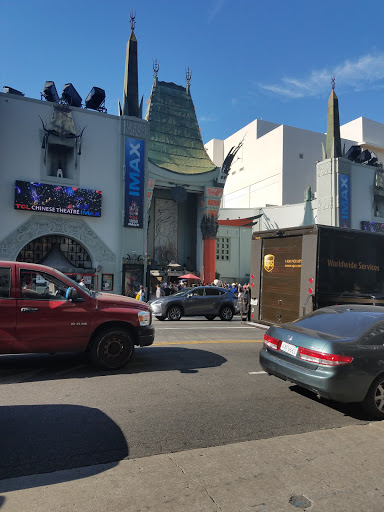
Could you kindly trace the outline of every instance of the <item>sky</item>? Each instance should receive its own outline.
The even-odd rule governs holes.
[[[84,101],[93,85],[105,89],[108,114],[118,114],[118,99],[122,104],[126,45],[130,34],[130,11],[136,14],[135,34],[138,42],[139,95],[148,101],[153,83],[153,63],[156,58],[159,64],[158,80],[185,86],[187,67],[191,72],[191,92],[204,144],[213,138],[224,139],[254,120],[259,119],[324,133],[327,125],[327,103],[331,88],[331,74],[335,75],[341,125],[362,116],[384,124],[384,40],[380,23],[384,16],[384,2],[380,0],[320,0],[161,0],[111,0],[107,1],[71,0],[44,2],[33,0],[0,0],[0,87],[9,86],[21,91],[28,97],[39,99],[46,80],[54,80],[60,96],[65,83],[72,83]]]

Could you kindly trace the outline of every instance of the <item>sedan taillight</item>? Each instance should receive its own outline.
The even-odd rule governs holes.
[[[264,337],[264,344],[268,347],[277,350],[279,350],[281,344],[281,340],[275,338],[270,336],[267,334],[265,334]]]
[[[315,363],[319,365],[331,366],[335,366],[349,364],[353,361],[353,357],[349,356],[344,356],[333,354],[323,353],[315,351],[301,347],[298,347],[299,356],[302,360]]]

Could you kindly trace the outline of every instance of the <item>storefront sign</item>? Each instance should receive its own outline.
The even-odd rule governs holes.
[[[145,171],[144,166],[145,144],[144,140],[135,139],[126,137],[125,142],[125,207],[124,226],[127,227],[143,228],[144,182],[144,175]]]
[[[350,228],[351,224],[351,184],[349,175],[340,174],[338,175],[339,197],[339,226],[345,228]]]
[[[101,217],[101,212],[102,192],[98,190],[83,189],[76,187],[69,187],[50,184],[20,181],[15,181],[15,196],[14,209],[33,212],[56,213],[70,215],[76,215],[96,217]]]

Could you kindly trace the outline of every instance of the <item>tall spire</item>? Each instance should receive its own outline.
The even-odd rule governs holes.
[[[335,76],[332,76],[331,79],[332,86],[332,90],[328,102],[328,118],[327,125],[326,148],[326,158],[337,158],[342,156],[341,146],[340,131],[339,113],[338,104],[338,99],[335,92]]]
[[[137,40],[134,33],[135,21],[135,13],[130,13],[131,34],[127,44],[126,57],[124,83],[124,90],[122,114],[135,117],[141,117],[138,96],[138,70],[137,47]]]

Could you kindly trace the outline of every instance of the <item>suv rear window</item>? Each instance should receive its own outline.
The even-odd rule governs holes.
[[[11,285],[10,272],[10,268],[6,268],[2,267],[1,269],[0,267],[0,299],[3,298],[10,298],[10,289]]]

